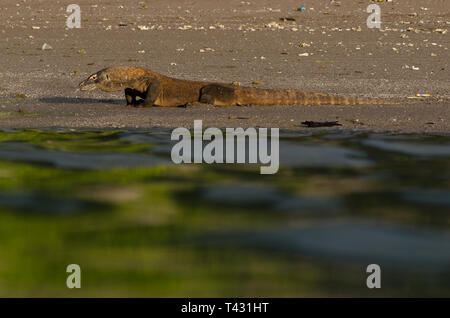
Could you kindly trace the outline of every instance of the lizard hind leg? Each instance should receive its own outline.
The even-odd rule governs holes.
[[[211,104],[215,106],[233,106],[237,105],[237,100],[236,95],[235,88],[227,85],[217,84],[211,84],[202,88],[200,93],[200,97],[199,102],[204,103]]]

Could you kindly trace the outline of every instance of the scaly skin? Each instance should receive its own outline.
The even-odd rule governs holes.
[[[370,104],[391,104],[393,102],[377,100],[363,100],[358,98],[306,92],[288,89],[262,89],[236,86],[228,84],[182,80],[165,76],[144,68],[120,66],[103,69],[92,75],[79,84],[80,90],[89,91],[97,89],[110,92],[124,90],[128,105],[140,106],[180,106],[198,102],[211,104],[217,106],[259,105],[263,106],[280,105],[349,105]],[[135,100],[138,95],[142,100]]]

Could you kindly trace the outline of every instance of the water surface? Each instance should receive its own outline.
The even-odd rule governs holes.
[[[390,135],[340,132],[303,135],[284,133],[280,141],[280,169],[276,175],[260,175],[259,165],[217,164],[174,165],[170,158],[170,130],[135,131],[10,130],[0,132],[0,296],[135,296],[140,297],[221,296],[225,297],[246,296],[450,296],[450,136]],[[83,275],[83,287],[76,291],[65,288],[66,266],[73,263],[80,264]],[[366,288],[366,266],[373,263],[382,267],[382,289],[375,292]]]

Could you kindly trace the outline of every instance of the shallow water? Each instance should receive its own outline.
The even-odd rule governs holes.
[[[108,296],[381,296],[450,296],[450,136],[390,135],[339,132],[304,135],[283,133],[280,142],[280,169],[276,175],[259,175],[259,165],[217,164],[174,165],[170,158],[170,130],[136,131],[9,130],[0,133],[0,296]],[[74,292],[65,288],[66,266],[73,263],[80,264],[83,275],[83,288]],[[366,287],[366,266],[373,263],[382,267],[382,289],[375,292]]]

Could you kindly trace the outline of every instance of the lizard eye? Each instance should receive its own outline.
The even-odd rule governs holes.
[[[88,78],[91,80],[96,80],[97,78],[97,74],[95,74],[91,76]]]

